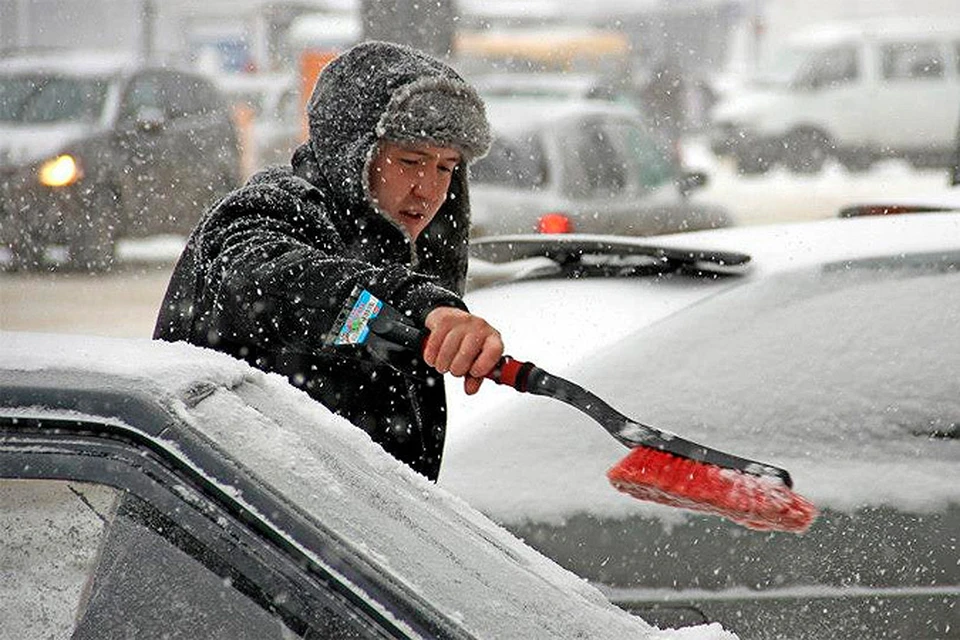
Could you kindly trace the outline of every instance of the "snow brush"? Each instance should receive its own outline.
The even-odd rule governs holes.
[[[532,364],[504,356],[486,378],[521,392],[557,399],[579,410],[600,424],[613,437],[632,451],[606,472],[609,482],[618,490],[639,499],[690,510],[722,516],[753,530],[801,533],[806,531],[818,513],[812,503],[792,490],[792,479],[786,470],[764,463],[736,456],[704,446],[628,418],[597,396],[574,383],[552,374]],[[411,325],[406,317],[365,290],[354,292],[325,341],[329,345],[368,344],[383,353],[385,344],[420,353],[428,332]]]

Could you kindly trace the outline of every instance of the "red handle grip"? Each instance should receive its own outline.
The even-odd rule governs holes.
[[[491,372],[486,375],[486,378],[493,380],[495,383],[512,387],[522,392],[527,392],[529,376],[535,367],[532,363],[516,360],[509,356],[503,356]]]

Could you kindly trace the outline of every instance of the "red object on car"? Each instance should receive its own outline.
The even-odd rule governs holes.
[[[566,215],[559,213],[547,213],[540,217],[538,221],[538,233],[547,234],[553,234],[572,233],[574,229],[572,221]]]

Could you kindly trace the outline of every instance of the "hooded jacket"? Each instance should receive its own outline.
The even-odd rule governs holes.
[[[445,203],[414,244],[401,226],[377,209],[369,193],[368,172],[380,139],[422,142],[459,149],[466,162],[484,154],[490,143],[482,101],[450,67],[411,48],[371,41],[349,49],[323,69],[308,105],[309,140],[294,152],[290,166],[268,168],[253,175],[245,186],[225,196],[200,219],[175,267],[157,322],[154,337],[213,348],[243,359],[264,370],[280,373],[327,407],[367,431],[387,451],[433,481],[438,477],[446,423],[443,377],[420,361],[400,370],[359,346],[328,348],[323,341],[358,285],[397,308],[422,328],[427,314],[439,305],[466,309],[461,299],[466,275],[469,222],[469,199],[464,162],[455,169]]]

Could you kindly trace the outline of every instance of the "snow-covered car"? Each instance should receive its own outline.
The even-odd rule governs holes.
[[[472,237],[521,233],[606,233],[630,235],[648,235],[729,226],[734,220],[723,207],[698,200],[692,192],[707,183],[704,172],[683,172],[675,149],[646,125],[635,107],[598,100],[556,99],[522,97],[485,97],[487,113],[495,134],[490,154],[471,165]]]
[[[960,625],[960,569],[957,552],[960,527],[960,378],[960,330],[960,215],[933,213],[921,216],[889,216],[713,230],[643,239],[595,236],[520,236],[474,240],[470,308],[498,326],[510,354],[584,386],[631,418],[718,449],[785,468],[792,474],[796,491],[815,502],[821,514],[804,535],[751,531],[717,517],[641,502],[612,489],[605,475],[628,451],[593,420],[561,403],[489,384],[471,398],[450,385],[451,420],[440,483],[556,561],[603,588],[613,601],[655,623],[670,626],[717,621],[743,638],[955,638]]]
[[[277,375],[266,374],[228,356],[181,343],[8,332],[0,334],[0,592],[0,635],[6,638],[486,638],[734,639],[717,625],[696,631],[661,631],[611,604],[599,591],[540,555],[480,514],[394,460],[360,430],[333,415]]]
[[[15,267],[37,270],[58,259],[50,257],[50,245],[66,246],[68,262],[79,268],[102,269],[112,264],[117,238],[165,233],[187,233],[213,198],[238,185],[240,169],[236,132],[222,95],[207,78],[185,70],[140,62],[130,54],[70,50],[0,56],[0,245],[10,249]]]

